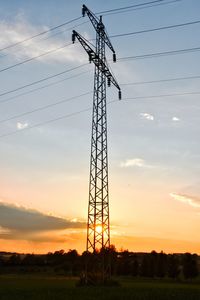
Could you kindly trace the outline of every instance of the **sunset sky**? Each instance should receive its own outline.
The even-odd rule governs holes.
[[[191,50],[172,55],[158,55],[147,57],[142,55],[185,49],[200,48],[199,34],[200,26],[200,0],[164,0],[112,14],[103,13],[103,19],[119,60],[116,64],[109,63],[122,89],[122,101],[118,101],[116,88],[112,87],[107,92],[108,108],[108,134],[111,243],[120,248],[136,251],[195,252],[200,254],[200,101],[200,51]],[[94,66],[88,63],[87,55],[78,42],[71,44],[71,33],[74,28],[89,40],[95,38],[95,32],[87,17],[74,22],[10,48],[6,47],[35,35],[48,29],[81,16],[82,1],[76,0],[11,1],[1,0],[0,4],[0,107],[0,251],[13,251],[42,253],[62,249],[66,250],[76,248],[80,252],[85,250],[86,242],[86,232],[91,128],[93,77]],[[104,1],[91,0],[84,3],[95,13],[151,1],[137,0],[133,1],[127,0]],[[114,35],[141,31],[190,22],[197,22],[186,26],[111,38]],[[79,66],[84,66],[14,92],[20,87]],[[12,68],[6,68],[39,55],[43,56]],[[63,102],[50,107],[27,114],[24,113],[59,102]],[[107,58],[112,59],[111,52],[107,50]],[[119,59],[132,56],[136,58],[127,60]],[[43,55],[47,50],[52,53]],[[59,50],[53,50],[65,46]]]

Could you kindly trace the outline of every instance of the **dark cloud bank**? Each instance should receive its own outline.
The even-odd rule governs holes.
[[[45,214],[40,212],[36,210],[28,209],[21,206],[19,207],[15,205],[9,204],[4,202],[0,202],[0,228],[4,230],[0,230],[0,238],[7,239],[16,239],[23,238],[23,236],[27,238],[29,234],[31,240],[31,236],[43,233],[43,232],[59,230],[81,228],[85,228],[85,223],[77,221],[77,222],[71,221],[63,218]]]

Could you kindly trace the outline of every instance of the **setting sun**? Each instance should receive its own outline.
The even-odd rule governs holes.
[[[96,225],[95,231],[99,234],[101,234],[103,230],[103,228],[102,224],[97,224],[99,225]]]

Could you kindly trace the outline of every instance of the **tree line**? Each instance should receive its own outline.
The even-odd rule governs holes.
[[[180,279],[178,278],[190,279],[197,278],[200,274],[200,258],[198,255],[189,253],[179,254],[166,254],[163,252],[157,253],[155,250],[150,253],[138,253],[130,252],[127,250],[117,251],[113,245],[104,254],[109,261],[111,266],[111,274],[114,276],[128,276],[154,278],[165,278]],[[36,273],[43,272],[51,274],[52,273],[61,275],[78,276],[85,268],[86,261],[90,261],[103,254],[99,252],[92,254],[84,252],[80,255],[75,249],[67,252],[63,250],[56,251],[53,253],[50,252],[44,255],[30,254],[26,254],[26,255],[14,253],[12,254],[0,253],[0,273]]]

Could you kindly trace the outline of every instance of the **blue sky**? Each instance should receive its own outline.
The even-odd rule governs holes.
[[[113,87],[108,90],[108,102],[116,99],[116,102],[108,105],[109,160],[111,221],[113,228],[113,238],[122,236],[163,238],[182,241],[199,242],[200,216],[200,197],[199,180],[200,146],[199,141],[200,115],[199,95],[192,95],[125,100],[127,98],[180,93],[200,92],[199,79],[126,86],[122,84],[179,77],[200,75],[199,51],[192,53],[120,62],[110,65],[121,87],[124,100],[117,102],[117,91]],[[92,93],[36,113],[27,115],[0,124],[0,136],[7,133],[18,130],[16,134],[0,138],[1,191],[0,198],[3,205],[33,210],[70,220],[76,218],[81,222],[86,220],[88,195],[89,161],[91,124],[91,111],[86,112],[32,129],[22,130],[38,123],[92,107]],[[1,34],[0,41],[0,48],[77,17],[81,16],[82,1],[19,1],[0,1]],[[93,66],[89,64],[83,68],[27,89],[1,97],[0,102],[37,87],[73,76],[78,76],[49,87],[1,103],[0,120],[58,101],[92,91],[93,87]],[[178,2],[103,17],[108,33],[112,35],[199,20],[200,3],[196,0],[183,0]],[[198,39],[200,24],[185,27],[111,39],[118,57],[132,56],[187,48],[200,47]],[[28,63],[0,73],[1,81],[0,93],[10,90],[87,62],[87,55],[77,42],[69,47]],[[34,39],[19,46],[1,52],[1,69],[71,42],[71,27],[88,20],[85,18],[55,31],[61,33],[54,36],[48,34]],[[145,1],[96,1],[84,1],[92,11],[97,12],[141,3]],[[91,24],[86,22],[75,29],[87,38],[94,38],[95,34]],[[111,59],[111,53],[107,50],[107,57]],[[4,226],[0,222],[0,229],[5,230]],[[132,249],[136,247],[133,240]]]

